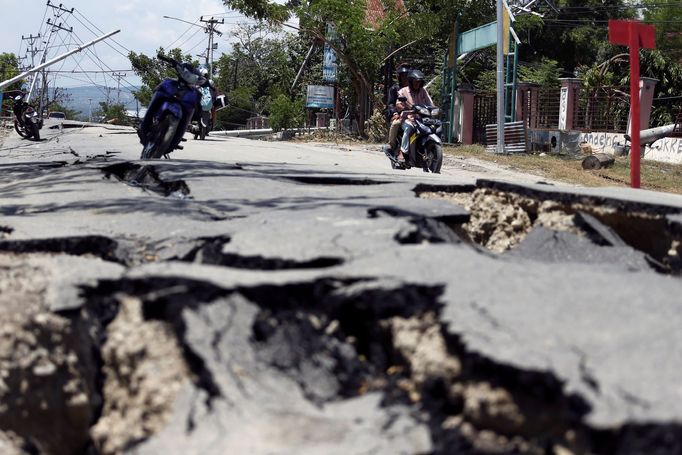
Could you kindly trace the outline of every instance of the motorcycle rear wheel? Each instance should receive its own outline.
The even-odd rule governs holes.
[[[14,127],[16,131],[21,137],[25,138],[29,138],[31,136],[28,132],[25,127],[21,127],[18,121],[14,120]]]
[[[179,120],[174,115],[168,114],[153,128],[152,138],[145,146],[141,154],[141,159],[158,159],[172,151],[170,148],[177,129],[179,125]]]
[[[429,142],[426,146],[427,166],[429,171],[433,173],[440,173],[441,168],[443,159],[442,149],[441,145],[434,142]]]

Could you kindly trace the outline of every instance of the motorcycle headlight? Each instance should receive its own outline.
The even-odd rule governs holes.
[[[439,117],[441,115],[441,111],[439,108],[435,108],[431,110],[431,116],[435,118]]]

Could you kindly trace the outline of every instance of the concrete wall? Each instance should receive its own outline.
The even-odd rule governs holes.
[[[528,129],[529,139],[530,151],[536,152],[557,153],[567,154],[580,153],[580,144],[585,143],[589,144],[594,152],[598,152],[614,154],[614,145],[625,145],[624,133],[589,132],[550,130],[542,130]]]
[[[657,140],[653,144],[645,146],[644,159],[664,162],[676,164],[682,164],[682,137],[676,138],[665,138]]]
[[[625,145],[624,133],[592,132],[588,133],[580,133],[580,143],[584,142],[590,145],[595,153],[596,152],[614,154],[614,145]]]

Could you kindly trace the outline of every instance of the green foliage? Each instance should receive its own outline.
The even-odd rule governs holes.
[[[253,107],[253,89],[249,87],[238,87],[230,92],[228,96],[229,106],[218,113],[216,128],[221,129],[235,129],[244,126],[248,118],[257,115]]]
[[[134,96],[144,105],[148,105],[151,100],[154,88],[161,83],[162,80],[169,78],[176,78],[177,76],[173,68],[156,57],[150,57],[142,53],[138,54],[131,51],[128,56],[134,71],[141,79],[143,84],[139,91],[134,92]],[[159,48],[157,53],[174,59],[181,62],[187,62],[198,66],[198,61],[192,59],[191,55],[182,55],[182,51],[178,48],[165,52],[163,48]]]
[[[0,81],[4,81],[12,78],[20,74],[19,67],[19,63],[17,57],[12,53],[0,53]],[[17,90],[21,88],[22,83],[21,81],[4,89],[4,91]]]
[[[559,87],[560,83],[559,79],[561,75],[561,71],[556,60],[543,57],[541,61],[534,64],[521,65],[518,69],[518,81],[529,82],[540,84],[543,87]]]
[[[81,118],[81,112],[70,109],[66,107],[59,102],[55,101],[55,102],[51,103],[49,107],[49,112],[61,112],[65,114],[66,118],[71,120]]]
[[[635,9],[624,8],[625,0],[582,0],[578,2],[574,0],[560,0],[555,3],[559,12],[547,11],[543,19],[532,16],[519,16],[515,28],[522,42],[520,57],[520,62],[536,62],[546,57],[557,61],[557,66],[562,69],[561,77],[570,77],[596,63],[603,61],[613,54],[614,49],[608,42],[607,19],[633,17]]]
[[[644,11],[644,21],[653,22],[656,28],[656,47],[673,60],[682,63],[682,9],[679,0],[644,0],[642,3],[646,5],[652,5]]]
[[[641,57],[642,76],[654,78],[658,80],[656,87],[655,94],[656,98],[665,98],[661,100],[654,100],[651,118],[651,126],[654,127],[673,123],[677,114],[682,114],[682,93],[682,63],[664,51],[655,50],[653,51],[643,51]]]
[[[262,24],[238,26],[232,34],[235,41],[231,52],[220,57],[216,64],[218,72],[215,82],[216,87],[221,91],[229,95],[230,91],[238,87],[248,88],[252,93],[257,111],[264,110],[272,97],[282,93],[286,93],[298,69],[295,63],[300,60],[299,56],[306,50],[300,45],[300,37],[280,33],[275,29]]]
[[[271,102],[269,108],[270,114],[269,118],[271,128],[276,131],[285,130],[291,128],[302,126],[305,116],[304,98],[298,98],[293,101],[285,95],[279,95]]]
[[[487,92],[491,92],[496,91],[496,70],[484,70],[486,71],[481,71],[475,81],[475,85],[476,89]]]
[[[119,125],[130,125],[130,122],[127,116],[124,104],[109,104],[106,102],[100,102],[99,104],[100,108],[93,114],[97,117],[102,117],[104,122],[113,123]]]
[[[14,77],[20,73],[18,67],[18,60],[14,54],[10,53],[0,53],[0,82]],[[22,85],[22,81],[20,81],[9,86],[2,90],[3,92],[7,92],[21,89]],[[9,100],[3,97],[2,106],[2,111],[11,109]]]
[[[225,0],[223,3],[230,8],[241,12],[247,16],[273,23],[282,22],[289,18],[289,12],[286,5],[282,5],[266,0]]]

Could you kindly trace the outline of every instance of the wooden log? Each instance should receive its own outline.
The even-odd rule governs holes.
[[[609,167],[613,164],[615,160],[613,156],[608,154],[602,153],[598,153],[596,154],[587,156],[583,159],[582,164],[583,169],[589,170],[600,169]]]

